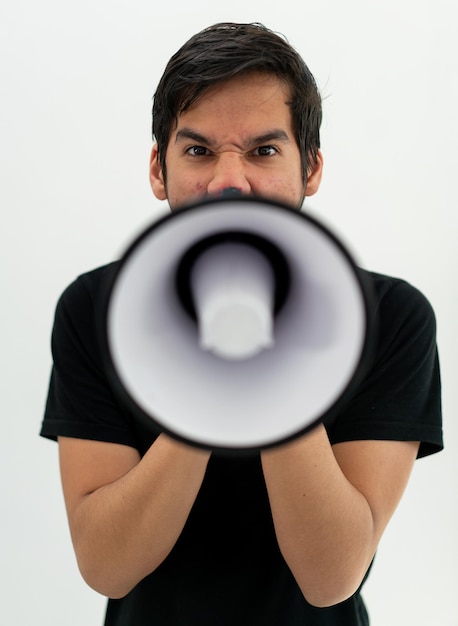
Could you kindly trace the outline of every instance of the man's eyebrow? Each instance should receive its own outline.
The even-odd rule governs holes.
[[[185,127],[177,132],[175,139],[175,143],[185,140],[190,140],[194,141],[199,144],[210,146],[215,145],[214,141],[193,130],[190,128]]]
[[[269,142],[274,141],[288,142],[290,139],[289,135],[282,129],[273,129],[267,132],[260,135],[251,138],[250,143],[253,144],[258,145]]]
[[[272,129],[259,135],[248,138],[245,142],[245,147],[249,148],[255,145],[257,146],[274,141],[287,142],[291,140],[288,134],[283,129]],[[211,147],[216,147],[216,142],[212,139],[190,128],[185,127],[177,132],[175,139],[175,143],[187,140],[191,140],[199,144]]]

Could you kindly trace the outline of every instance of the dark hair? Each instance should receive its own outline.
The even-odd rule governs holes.
[[[178,50],[168,63],[156,90],[153,106],[153,137],[157,140],[159,157],[164,177],[166,173],[165,163],[167,146],[172,128],[180,114],[187,110],[209,87],[244,73],[261,72],[274,75],[286,82],[291,87],[291,110],[294,134],[300,150],[304,181],[312,165],[317,159],[317,153],[320,146],[320,128],[322,116],[321,99],[314,77],[297,51],[282,37],[260,24],[219,23],[203,30],[195,35]]]

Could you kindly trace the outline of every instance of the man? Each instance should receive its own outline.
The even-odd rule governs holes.
[[[59,299],[53,335],[54,365],[42,435],[59,441],[62,482],[74,548],[83,577],[96,590],[109,597],[106,625],[231,625],[365,625],[369,623],[360,592],[381,537],[405,489],[415,458],[441,450],[440,386],[433,312],[423,296],[405,282],[372,274],[378,301],[380,332],[373,366],[331,426],[321,425],[292,443],[248,457],[229,458],[191,447],[146,429],[118,402],[107,381],[97,342],[98,295],[115,270],[115,263],[78,278]],[[170,59],[154,98],[153,131],[156,141],[151,153],[150,180],[155,197],[168,201],[171,209],[206,196],[216,196],[229,186],[249,195],[267,196],[299,209],[305,198],[319,189],[323,164],[319,141],[321,103],[314,79],[300,57],[284,39],[260,25],[218,24],[197,34]]]

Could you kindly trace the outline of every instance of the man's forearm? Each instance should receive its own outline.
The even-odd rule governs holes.
[[[346,478],[337,463],[323,426],[319,426],[306,436],[282,447],[262,453],[262,462],[279,546],[305,596],[313,605],[324,606],[340,602],[353,593],[359,585],[372,559],[377,543],[371,509],[366,499]]]
[[[69,515],[73,541],[80,568],[87,583],[101,593],[110,597],[123,597],[142,579],[157,568],[173,547],[182,530],[200,488],[208,464],[209,453],[188,447],[161,435],[140,462],[122,477],[86,495]]]

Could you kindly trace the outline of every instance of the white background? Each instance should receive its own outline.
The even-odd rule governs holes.
[[[150,113],[152,93],[168,58],[194,32],[217,21],[259,21],[284,34],[306,59],[326,99],[322,135],[326,175],[320,193],[313,198],[312,210],[337,229],[367,268],[407,278],[427,295],[436,310],[443,377],[446,452],[418,462],[406,495],[384,538],[365,593],[374,626],[458,626],[457,531],[458,527],[457,398],[454,364],[457,346],[457,158],[458,63],[457,10],[455,0],[323,0],[316,2],[232,0],[230,11],[214,0],[197,0],[180,9],[173,3],[138,0],[81,0],[71,3],[60,0],[17,0],[0,5],[1,308],[1,503],[1,626],[101,626],[105,601],[80,580],[70,544],[58,477],[57,446],[38,437],[50,367],[49,339],[55,303],[62,289],[79,273],[116,258],[133,235],[163,208],[154,200],[148,186],[147,169],[150,147]]]

